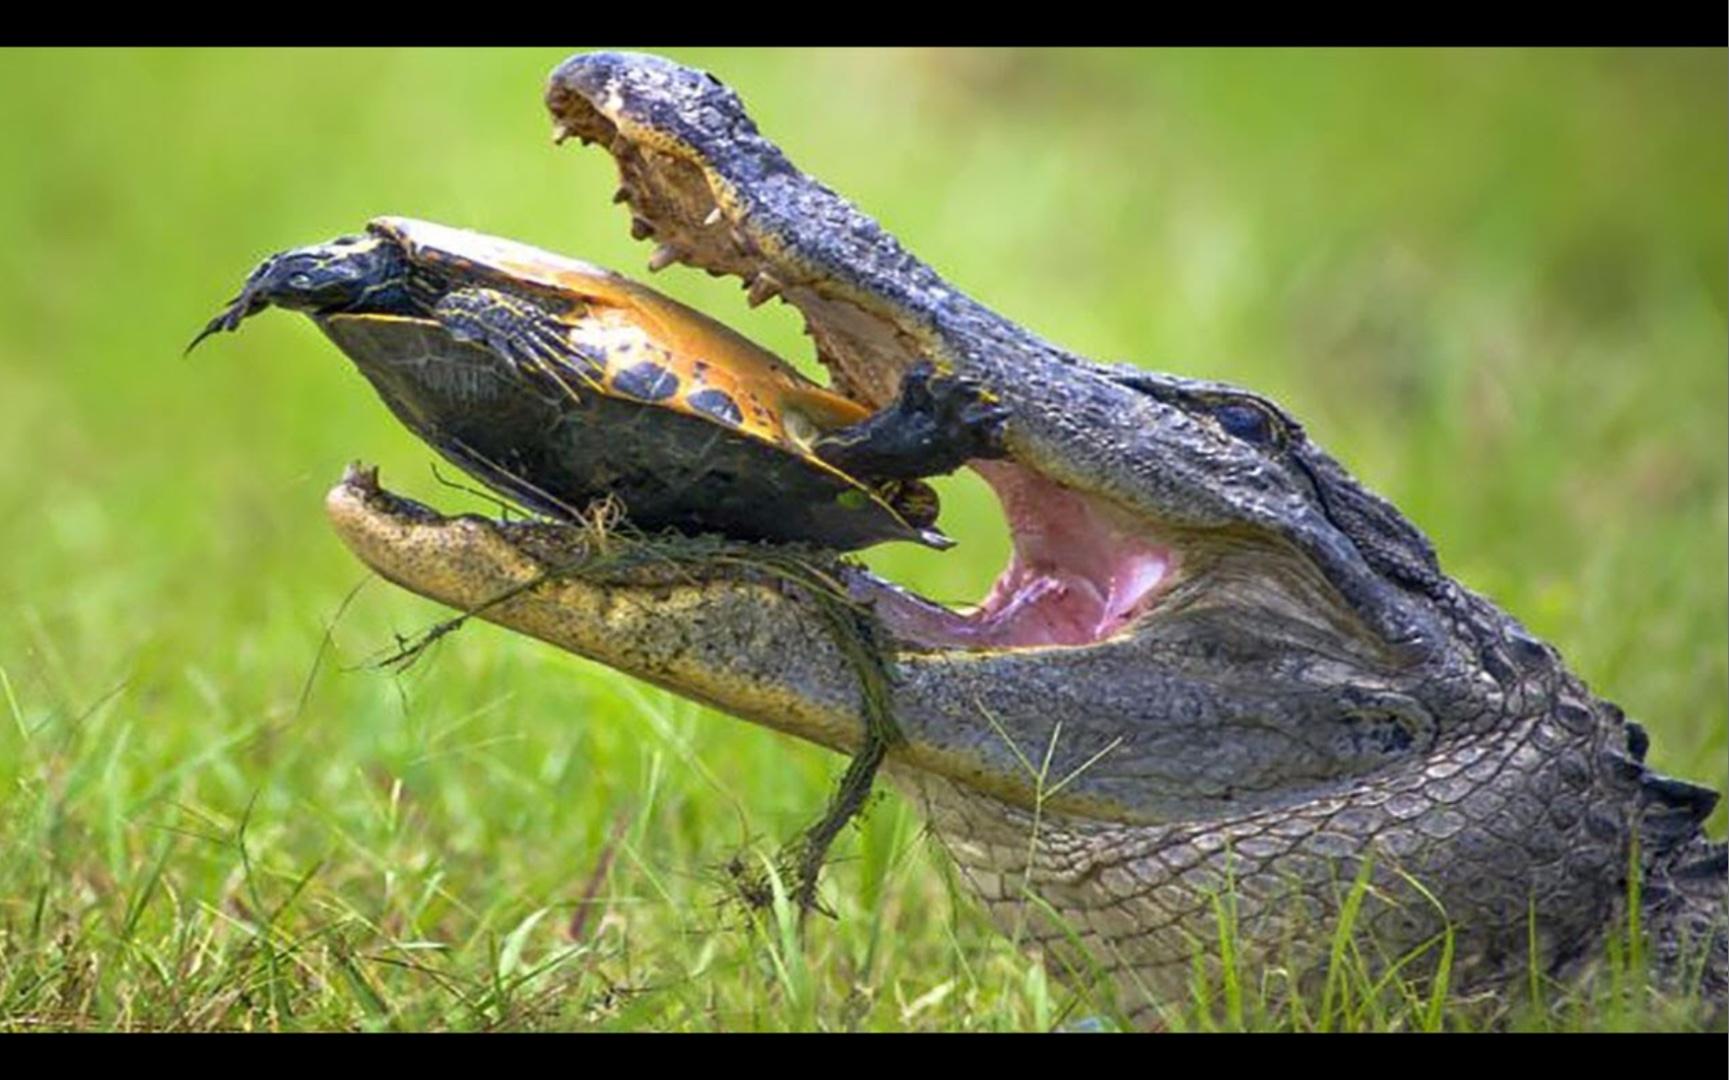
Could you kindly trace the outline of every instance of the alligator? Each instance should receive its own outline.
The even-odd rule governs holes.
[[[574,56],[553,71],[545,98],[558,136],[601,145],[616,159],[635,237],[657,242],[650,268],[682,263],[743,281],[753,306],[776,296],[799,310],[837,391],[875,409],[892,401],[905,373],[924,362],[985,387],[1004,408],[1003,458],[970,463],[999,497],[1013,536],[1010,563],[983,603],[963,614],[917,596],[836,555],[813,555],[822,576],[869,616],[887,688],[868,686],[814,586],[759,572],[748,557],[582,570],[596,531],[559,524],[446,516],[383,490],[372,472],[350,471],[326,505],[341,539],[379,574],[411,590],[754,722],[850,755],[869,741],[872,693],[885,694],[895,730],[883,768],[915,803],[995,921],[1041,951],[1052,970],[1105,989],[1130,1020],[1143,1020],[1226,961],[1280,968],[1298,985],[1324,974],[1346,920],[1382,970],[1445,972],[1453,987],[1493,990],[1579,979],[1599,965],[1612,938],[1637,927],[1658,981],[1720,1018],[1729,989],[1729,850],[1702,831],[1717,793],[1648,769],[1645,731],[1587,688],[1550,645],[1444,573],[1426,536],[1329,456],[1274,401],[1231,385],[1093,362],[1048,343],[951,286],[857,208],[792,165],[718,78],[648,55],[606,53]]]

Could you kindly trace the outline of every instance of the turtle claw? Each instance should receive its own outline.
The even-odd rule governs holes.
[[[257,299],[250,291],[245,291],[237,297],[204,327],[185,348],[183,356],[188,354],[207,338],[224,331],[232,332],[238,329],[243,320],[263,309],[268,303]]]
[[[938,373],[928,360],[914,365],[903,378],[899,394],[891,404],[865,420],[830,434],[814,447],[819,456],[838,469],[865,480],[913,478],[951,473],[970,460],[1005,456],[1001,433],[1009,412],[993,395],[965,376]]]
[[[262,295],[260,285],[277,263],[281,256],[272,256],[256,268],[248,277],[239,294],[226,305],[198,334],[185,348],[183,355],[188,354],[208,337],[223,331],[235,332],[244,320],[269,306],[270,301]]]
[[[955,547],[957,541],[933,527],[918,530],[918,535],[920,542],[934,550],[943,551]]]
[[[221,331],[233,331],[238,325],[239,319],[229,319],[227,309],[207,323],[205,327],[193,338],[183,351],[183,356],[189,355],[195,348],[207,338]]]
[[[576,393],[571,376],[585,388],[593,388],[601,372],[594,360],[572,346],[548,313],[527,300],[483,287],[453,290],[435,305],[433,314],[455,340],[480,344],[526,376],[543,375],[557,383],[563,392]]]

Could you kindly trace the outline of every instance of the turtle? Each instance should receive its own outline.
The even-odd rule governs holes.
[[[510,240],[411,218],[381,216],[360,233],[270,256],[249,275],[240,291],[187,349],[272,305],[305,313],[352,360],[403,424],[470,475],[528,509],[563,520],[578,520],[597,499],[617,498],[626,519],[642,529],[721,534],[740,540],[804,542],[843,552],[897,539],[942,549],[954,543],[937,528],[938,496],[921,478],[952,471],[971,458],[1001,456],[1002,407],[971,383],[920,364],[906,376],[897,399],[877,413],[818,384],[750,340],[703,314],[611,270]]]

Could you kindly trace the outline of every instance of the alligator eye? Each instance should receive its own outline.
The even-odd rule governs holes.
[[[1274,441],[1275,431],[1271,420],[1265,411],[1258,407],[1239,403],[1230,403],[1213,406],[1212,414],[1224,431],[1235,437],[1257,445],[1268,445]]]

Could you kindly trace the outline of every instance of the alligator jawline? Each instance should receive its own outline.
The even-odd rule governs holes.
[[[854,563],[840,563],[825,569],[844,582],[852,599],[870,607],[885,630],[905,648],[936,651],[1088,646],[1121,634],[1150,612],[1179,579],[1180,555],[1174,545],[1149,539],[1144,525],[1096,498],[1060,486],[1025,467],[1004,460],[971,464],[998,495],[1009,527],[1012,548],[1008,564],[980,603],[963,612],[925,598]],[[373,502],[373,509],[422,525],[465,520],[447,517],[419,503],[386,493],[378,485],[375,470],[351,468],[337,492],[350,491]],[[589,535],[584,527],[538,518],[529,534],[538,540],[579,549]],[[491,519],[501,539],[515,546],[524,534],[521,525]],[[730,574],[718,558],[711,568],[719,578]]]
[[[919,595],[854,563],[826,568],[845,584],[852,599],[871,607],[884,629],[905,648],[938,651],[1086,646],[1117,636],[1150,612],[1178,578],[1179,557],[1176,547],[1148,540],[1126,515],[1094,498],[1057,485],[1026,468],[1007,462],[975,462],[973,466],[999,495],[1010,529],[1012,549],[1008,564],[984,599],[969,611],[961,612]],[[421,525],[458,521],[413,501],[382,492],[374,471],[352,469],[339,488],[376,500],[382,493],[387,513]],[[578,548],[588,535],[581,526],[540,519],[532,527],[535,540]],[[515,546],[524,535],[521,525],[492,520],[500,538]],[[717,577],[728,577],[739,560],[716,560],[712,567]]]

